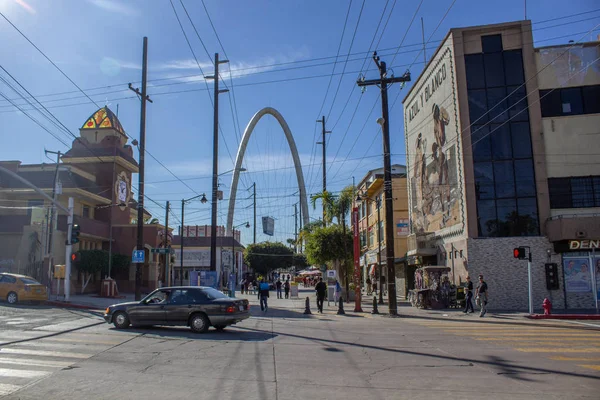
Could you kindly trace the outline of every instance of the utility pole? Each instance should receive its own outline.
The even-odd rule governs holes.
[[[322,116],[322,119],[315,121],[322,123],[322,141],[316,144],[322,144],[323,148],[322,153],[322,167],[323,171],[322,176],[322,184],[323,182],[322,192],[325,193],[327,189],[326,182],[326,134],[332,132],[326,130],[325,125],[325,120],[326,122],[325,116]],[[323,220],[325,224],[325,214],[326,212],[325,207],[325,203],[326,202],[322,201],[323,213]]]
[[[73,219],[74,199],[71,197],[69,197],[68,202],[68,212],[69,210],[67,225],[67,237],[65,253],[65,275],[64,284],[65,302],[68,302],[70,299],[70,279],[72,263],[71,257],[72,251],[72,237]]]
[[[213,167],[212,188],[211,211],[211,236],[210,259],[210,271],[216,271],[216,252],[217,222],[218,169],[218,139],[219,125],[218,120],[219,114],[218,112],[219,98],[218,94],[227,92],[229,90],[219,90],[219,65],[223,63],[228,63],[228,60],[223,60],[219,61],[219,54],[215,52],[214,67],[215,67],[214,76],[206,76],[205,79],[214,79],[214,106],[213,129]]]
[[[294,204],[294,208],[295,226],[295,235],[294,248],[294,252],[297,253],[297,249],[298,233],[298,209],[297,204]]]
[[[139,153],[139,173],[137,215],[137,250],[144,250],[143,232],[144,190],[144,168],[145,144],[146,101],[152,102],[147,94],[147,50],[148,38],[144,36],[143,41],[142,83],[141,93],[138,87],[134,89],[130,83],[128,88],[140,96],[141,102],[140,128]],[[141,289],[142,267],[141,263],[137,263],[135,277],[135,301],[141,300]]]
[[[382,305],[384,304],[383,297],[383,290],[384,292],[383,283],[383,277],[381,259],[381,247],[382,237],[380,212],[381,206],[381,197],[376,197],[377,217],[378,218],[377,225],[378,254],[378,263],[379,285],[379,300],[378,304]],[[386,244],[387,249],[388,244]]]
[[[299,213],[300,226],[299,228],[301,232],[303,228],[302,209],[302,197],[301,192],[299,196],[300,198],[299,202],[300,206]],[[303,251],[303,244],[301,240],[300,242],[300,253],[304,252]]]
[[[56,208],[54,203],[51,208],[50,219],[48,230],[48,242],[49,266],[49,278],[52,282],[53,260],[53,235],[54,223],[56,216]],[[62,153],[60,151],[56,152],[47,150],[45,150],[45,154],[56,154],[57,156],[56,166],[54,178],[53,183],[52,195],[53,201],[56,201],[59,172],[60,161]]]
[[[166,286],[170,286],[169,264],[171,253],[170,255],[169,235],[169,218],[170,202],[168,201],[166,202],[165,223],[164,245],[164,249],[165,248],[169,249],[169,251],[165,256],[165,280]]]
[[[184,256],[183,252],[184,246],[184,211],[185,201],[186,200],[182,199],[181,204],[181,220],[180,241],[180,286],[183,286],[183,273],[184,275],[183,262]]]
[[[254,181],[253,186],[253,241],[254,245],[256,242],[256,234],[257,230],[256,225],[257,227],[256,218],[256,184]]]
[[[402,77],[387,76],[387,70],[386,63],[381,60],[374,51],[373,59],[378,68],[380,75],[379,79],[365,80],[363,76],[357,82],[357,86],[362,87],[376,85],[380,88],[382,108],[382,118],[377,120],[382,126],[383,140],[384,178],[385,212],[386,260],[388,280],[387,278],[389,303],[389,311],[390,315],[397,315],[397,306],[394,255],[394,229],[391,167],[389,125],[388,94],[387,95],[388,86],[396,82],[404,83],[410,81],[410,72],[407,71]]]

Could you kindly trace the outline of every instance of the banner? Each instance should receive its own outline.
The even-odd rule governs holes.
[[[262,217],[263,233],[270,236],[273,236],[274,228],[274,219],[271,217]]]
[[[202,286],[211,287],[215,289],[219,288],[218,280],[218,276],[216,271],[200,271],[199,276],[200,274],[200,285]]]
[[[600,300],[600,257],[595,257],[593,260],[595,281],[596,285],[596,291],[597,291],[596,295],[596,299]]]
[[[591,276],[589,262],[589,258],[573,258],[569,259],[565,259],[563,263],[565,282],[565,287],[567,292],[579,293],[590,292],[592,288]]]

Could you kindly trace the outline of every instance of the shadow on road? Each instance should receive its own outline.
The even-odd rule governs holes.
[[[218,331],[211,327],[207,333],[196,333],[192,331],[187,327],[163,327],[154,326],[150,327],[131,327],[125,331],[130,332],[137,333],[144,336],[158,337],[166,339],[179,339],[198,340],[221,341],[234,341],[257,342],[266,341],[278,336],[270,332],[243,330],[239,329],[242,327],[229,327],[222,331]],[[120,331],[113,327],[109,330]]]
[[[302,312],[305,310],[297,310],[286,308],[275,308],[269,307],[266,312],[260,310],[260,306],[254,305],[250,305],[250,313],[252,317],[267,318],[280,318],[299,319],[303,319],[314,318],[314,315],[307,315]]]

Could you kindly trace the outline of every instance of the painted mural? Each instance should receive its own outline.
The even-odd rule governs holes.
[[[404,102],[405,128],[410,196],[411,232],[416,233],[437,231],[451,227],[462,222],[461,209],[461,187],[458,183],[459,171],[459,152],[456,95],[454,91],[454,70],[450,38],[430,64],[428,69],[417,84],[416,88]]]

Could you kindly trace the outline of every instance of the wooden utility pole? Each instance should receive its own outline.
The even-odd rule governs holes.
[[[163,247],[169,249],[168,253],[165,256],[165,283],[164,281],[165,286],[170,286],[170,281],[169,266],[171,254],[170,252],[169,237],[169,220],[170,202],[168,201],[166,202],[165,221],[165,230]]]
[[[390,315],[397,315],[397,306],[394,255],[394,228],[391,165],[390,149],[389,126],[388,86],[396,82],[406,82],[410,81],[410,72],[407,71],[402,77],[387,76],[387,70],[386,63],[380,60],[375,51],[372,57],[377,66],[380,74],[379,79],[366,80],[361,77],[357,82],[358,87],[363,87],[375,85],[380,88],[382,108],[382,117],[376,121],[381,124],[383,136],[384,181],[385,211],[386,264],[387,268],[387,278],[389,311]]]
[[[323,171],[322,176],[322,192],[325,193],[327,189],[326,182],[326,134],[332,132],[326,130],[325,125],[325,116],[322,116],[322,119],[315,121],[322,123],[322,141],[316,144],[322,144],[323,148],[322,153],[322,167]],[[323,214],[323,221],[325,224],[326,218],[325,220],[326,213],[324,200],[322,200]]]

